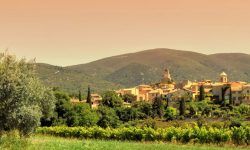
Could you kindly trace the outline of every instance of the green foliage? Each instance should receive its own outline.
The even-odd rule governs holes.
[[[203,85],[201,85],[199,89],[200,94],[199,95],[199,101],[205,100],[205,90]]]
[[[191,117],[195,117],[197,115],[198,111],[198,109],[196,105],[194,104],[196,103],[191,102],[189,105],[188,109],[189,111],[189,116]]]
[[[97,121],[97,125],[99,125],[99,126],[104,128],[111,127],[115,128],[119,126],[120,125],[120,121],[118,116],[117,116],[115,111],[114,110],[114,109],[107,107],[100,107],[99,106],[98,111],[100,114],[100,118],[98,122]]]
[[[241,118],[235,118],[231,119],[229,127],[231,128],[234,127],[241,127],[242,126],[242,122],[243,122]]]
[[[250,105],[242,104],[240,106],[236,107],[234,107],[234,111],[237,113],[241,114],[242,115],[246,115],[250,116]]]
[[[71,108],[70,98],[68,94],[60,91],[55,91],[54,94],[56,98],[56,103],[55,112],[57,113],[57,117],[60,118],[60,117],[63,118],[67,112],[67,110],[68,112]]]
[[[121,121],[126,122],[138,119],[139,118],[139,114],[137,109],[132,107],[133,108],[129,107],[120,107],[122,108],[117,108],[116,113],[119,118]]]
[[[87,99],[87,103],[88,103],[90,107],[92,107],[92,103],[91,98],[92,100],[91,95],[91,91],[90,86],[88,86]]]
[[[145,128],[144,127],[156,129],[156,121],[154,119],[150,118],[145,120],[144,120],[141,126],[141,127]]]
[[[225,95],[228,89],[230,90],[230,100],[232,98],[231,95],[231,86],[229,85],[224,85],[223,87],[222,85],[221,91],[221,95],[222,99],[221,104],[222,107],[225,107],[227,103],[227,100],[225,98],[226,95]]]
[[[206,107],[209,107],[209,105],[207,101],[203,100],[204,101],[197,102],[194,104],[196,108],[196,110],[197,108],[199,112],[203,112]]]
[[[238,127],[240,128],[234,127],[232,130],[232,139],[234,143],[238,145],[246,143],[249,145],[250,143],[250,128],[248,127]]]
[[[152,105],[153,117],[157,117],[162,118],[164,114],[164,110],[163,99],[160,97],[156,97],[154,100]]]
[[[139,118],[142,119],[148,118],[152,116],[153,116],[153,109],[151,104],[146,102],[140,101],[135,103],[131,106],[138,109],[137,110],[139,111]]]
[[[37,74],[41,80],[42,80],[45,85],[51,87],[51,88],[56,87],[65,92],[71,93],[75,93],[75,97],[78,97],[78,89],[83,89],[87,87],[89,85],[91,85],[92,90],[99,92],[103,92],[106,89],[111,89],[109,90],[118,89],[122,87],[122,86],[113,83],[99,78],[91,74],[80,71],[79,69],[75,70],[73,68],[69,67],[64,67],[54,66],[46,64],[37,64]],[[81,92],[87,92],[87,90],[83,91]]]
[[[82,101],[82,97],[81,90],[79,90],[79,94],[78,97],[79,101]]]
[[[163,128],[154,129],[146,127],[142,128],[131,127],[127,128],[115,128],[117,129],[107,128],[105,129],[97,127],[86,128],[80,127],[75,127],[71,128],[67,127],[54,127],[38,128],[37,133],[41,134],[45,134],[64,137],[89,138],[94,139],[111,140],[109,139],[118,140],[141,141],[156,141],[173,142],[175,141],[183,143],[193,142],[198,143],[214,143],[212,144],[228,143],[233,142],[231,143],[244,145],[245,144],[249,144],[249,136],[250,128],[248,127],[232,128],[232,130],[228,128],[224,128],[220,129],[216,128],[208,128],[202,127],[200,128],[196,126],[192,128],[185,128],[173,127],[162,129]]]
[[[128,103],[132,103],[136,101],[136,96],[132,94],[124,94],[122,97],[123,101]]]
[[[211,127],[220,129],[223,128],[224,128],[224,122],[213,122],[211,125]]]
[[[206,125],[206,121],[203,117],[199,117],[201,118],[198,118],[197,123],[198,127],[200,127],[200,128],[205,125]]]
[[[50,90],[43,86],[40,82],[36,77],[34,72],[35,66],[32,62],[27,62],[23,59],[19,60],[14,56],[3,54],[1,54],[0,59],[0,131],[10,131],[14,129],[18,129],[23,135],[27,135],[31,133],[40,123],[40,118],[42,117],[47,118],[51,116],[54,108],[54,104],[55,100],[53,95]]]
[[[103,93],[102,98],[102,105],[105,106],[112,108],[121,107],[123,103],[123,99],[122,101],[121,97],[119,97],[117,93],[114,92],[116,91],[107,91]]]
[[[183,98],[180,100],[179,109],[180,116],[184,116],[185,114],[186,108],[185,103],[185,99]]]
[[[48,125],[48,123],[46,126],[64,125],[73,126],[92,126],[96,125],[99,119],[99,116],[96,111],[91,109],[89,105],[89,104],[84,103],[74,104],[71,103],[68,94],[60,91],[54,91],[55,95],[57,102],[56,101],[56,106],[54,118],[50,119],[52,120],[52,123]]]
[[[211,117],[212,110],[211,106],[208,105],[203,109],[202,114],[203,115],[205,115],[209,117],[210,115]]]
[[[82,104],[76,104],[72,106],[70,110],[68,110],[68,111],[65,115],[67,126],[73,127],[78,126],[87,126],[85,127],[95,126],[97,123],[99,119],[99,116],[96,111],[91,109],[88,104],[84,103],[80,103]]]
[[[1,135],[0,138],[0,149],[13,150],[23,150],[27,149],[28,145],[30,144],[28,140],[29,139],[23,138],[21,137],[19,133],[19,131],[14,130],[9,132],[8,132]]]
[[[100,118],[99,117],[98,113],[94,110],[89,109],[85,109],[81,112],[81,116],[80,117],[78,126],[83,126],[88,127],[95,126],[98,122]]]
[[[164,119],[165,117],[167,121],[172,120],[174,120],[177,114],[177,110],[176,109],[172,107],[168,107],[165,111]]]

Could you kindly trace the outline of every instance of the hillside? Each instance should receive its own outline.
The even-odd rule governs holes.
[[[164,68],[169,68],[171,72],[172,77],[175,81],[179,81],[187,79],[192,80],[197,80],[208,79],[217,80],[219,73],[223,71],[227,72],[231,80],[239,80],[250,81],[250,55],[237,53],[219,54],[208,55],[192,52],[167,49],[154,49],[110,57],[85,64],[83,64],[65,67],[60,67],[42,64],[38,64],[38,75],[45,83],[51,86],[57,86],[68,91],[75,91],[75,87],[80,88],[84,88],[89,84],[97,91],[101,91],[107,89],[115,89],[121,87],[128,87],[144,83],[144,84],[158,82],[161,78],[162,72]]]
[[[58,87],[62,90],[72,93],[78,93],[79,90],[85,91],[87,90],[87,86],[90,85],[94,91],[101,91],[104,89],[116,89],[122,86],[111,82],[96,78],[88,75],[83,72],[66,68],[62,67],[54,66],[46,64],[37,64],[37,74],[40,79],[48,86],[53,87]]]

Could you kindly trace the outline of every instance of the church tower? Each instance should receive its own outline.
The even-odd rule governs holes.
[[[168,83],[172,81],[169,69],[165,69],[163,74],[162,83]]]
[[[223,71],[220,75],[220,82],[225,83],[229,82],[228,81],[228,77],[226,73],[224,72]]]

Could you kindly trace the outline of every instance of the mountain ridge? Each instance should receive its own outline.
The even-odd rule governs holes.
[[[227,53],[205,54],[189,51],[160,48],[161,49],[153,49],[137,52],[118,55],[105,58],[88,63],[68,66],[64,67],[60,67],[47,64],[38,64],[38,75],[47,85],[56,86],[71,92],[82,88],[86,89],[87,85],[91,85],[94,91],[101,91],[109,89],[115,89],[123,87],[129,87],[144,83],[147,84],[160,81],[163,69],[168,68],[170,69],[173,79],[177,81],[186,80],[198,80],[207,79],[218,80],[218,75],[223,71],[227,72],[230,80],[241,80],[250,81],[250,55],[242,53]],[[54,73],[59,71],[59,73]]]

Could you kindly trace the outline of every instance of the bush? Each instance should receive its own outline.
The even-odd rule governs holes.
[[[146,127],[155,129],[156,127],[156,121],[154,119],[150,118],[145,120],[144,120],[142,124],[142,127]]]
[[[250,115],[250,106],[245,104],[241,104],[241,105],[237,107],[236,106],[234,110],[237,114],[238,113],[242,115]]]
[[[220,129],[224,127],[224,123],[222,122],[215,122],[210,125],[214,128],[216,128]]]
[[[235,127],[241,127],[242,126],[242,122],[241,124],[242,120],[238,119],[232,119],[230,122],[229,128],[230,126],[230,128]]]
[[[89,105],[86,103],[82,103],[80,104],[76,104],[72,106],[71,107],[66,113],[65,116],[66,121],[67,125],[68,126],[72,126],[70,127],[77,126],[85,126],[87,127],[92,126],[96,126],[97,123],[99,119],[99,115],[98,114],[95,110],[91,109]]]
[[[204,118],[200,117],[199,119],[198,117],[197,124],[199,128],[200,126],[200,128],[205,125],[206,125],[206,120]]]
[[[100,118],[98,122],[97,121],[97,125],[104,128],[111,127],[115,128],[119,126],[120,125],[120,121],[118,116],[117,116],[115,111],[111,108],[107,107],[100,107],[99,106],[98,111],[100,114]]]
[[[135,120],[138,118],[139,118],[139,114],[137,113],[139,113],[137,109],[136,108],[126,107],[121,107],[116,109],[116,113],[121,121],[126,122],[130,121]]]
[[[167,121],[172,120],[174,120],[177,114],[177,110],[176,109],[172,107],[168,107],[165,112],[164,119],[165,117]]]
[[[236,128],[238,127],[233,127],[232,130],[232,139],[234,143],[238,145],[242,144],[246,144],[244,143],[249,144],[250,142],[250,128],[248,127],[242,127]]]
[[[143,101],[141,101],[133,103],[133,106],[132,107],[137,109],[139,112],[138,111],[139,116],[137,116],[141,119],[149,118],[149,117],[153,116],[153,109],[151,104]]]

